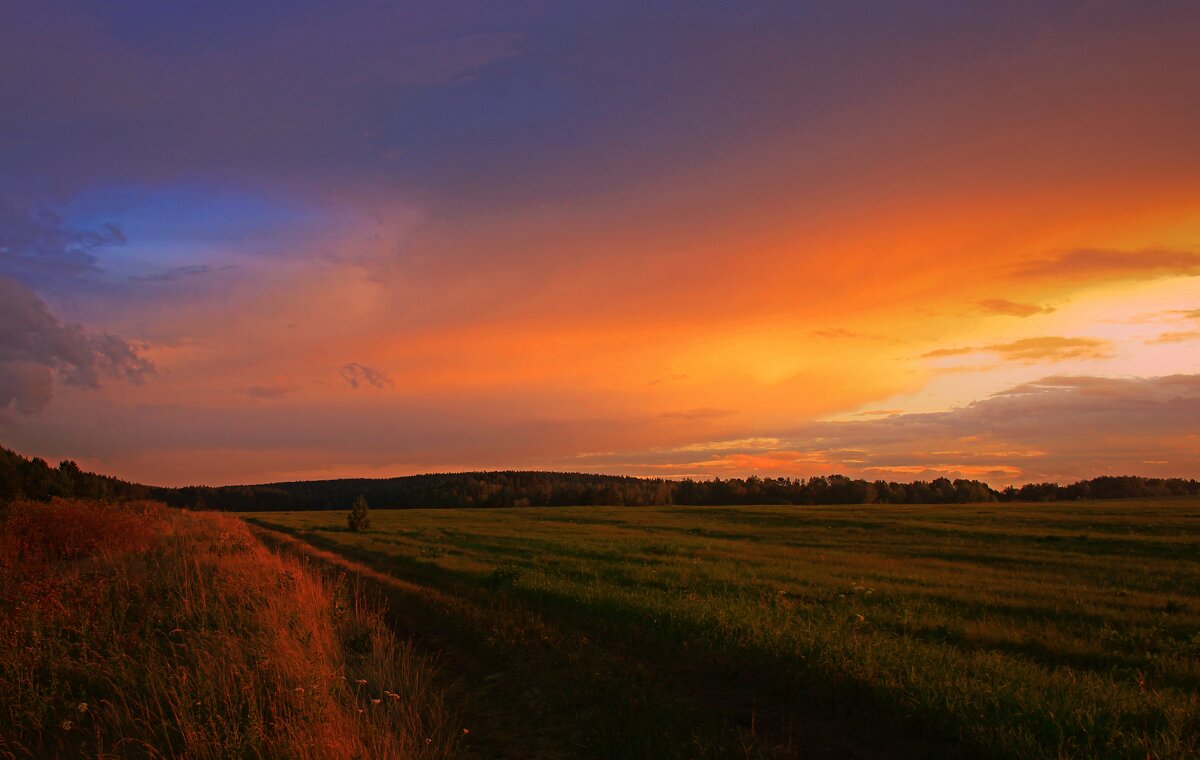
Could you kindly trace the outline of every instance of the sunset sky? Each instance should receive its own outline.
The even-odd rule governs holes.
[[[1192,2],[406,2],[11,2],[0,25],[0,446],[151,484],[228,483],[478,469],[543,469],[677,477],[854,475],[874,479],[977,477],[994,485],[1124,474],[1200,476],[1200,4]]]

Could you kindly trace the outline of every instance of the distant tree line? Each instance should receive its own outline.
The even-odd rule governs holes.
[[[348,509],[360,496],[377,508],[502,507],[525,506],[607,505],[616,506],[769,504],[790,505],[884,503],[904,504],[1045,501],[1200,495],[1200,480],[1104,476],[1067,485],[1040,483],[996,490],[979,480],[941,478],[905,483],[856,479],[838,475],[803,478],[740,478],[680,481],[578,473],[514,471],[416,475],[383,479],[343,479],[240,486],[166,488],[147,486],[83,471],[68,459],[54,468],[40,458],[29,459],[0,447],[0,503],[17,498],[46,499],[61,495],[106,500],[155,499],[177,507],[247,511]]]
[[[838,475],[806,478],[740,478],[678,481],[577,473],[508,471],[418,475],[384,479],[348,479],[280,483],[253,486],[193,487],[155,490],[155,497],[172,505],[199,508],[206,506],[235,511],[326,509],[348,509],[360,495],[377,508],[409,508],[604,505],[619,506],[760,504],[793,505],[885,503],[906,504],[1073,500],[1095,498],[1152,497],[1200,494],[1200,481],[1130,477],[1102,477],[1065,486],[1044,483],[994,490],[981,481],[940,479],[904,483],[855,479]]]
[[[1193,479],[1171,478],[1166,479],[1131,476],[1103,476],[1087,480],[1083,480],[1066,486],[1053,483],[1027,484],[1019,487],[1009,486],[999,493],[1000,501],[1023,501],[1030,502],[1093,499],[1138,498],[1196,495],[1200,493],[1200,481]]]
[[[109,502],[149,499],[157,489],[90,472],[82,471],[74,461],[64,460],[54,467],[41,458],[27,458],[0,446],[0,504],[17,499],[47,500],[53,497],[76,497]]]
[[[662,505],[672,503],[673,482],[669,481],[617,476],[552,472],[507,471],[493,472],[417,475],[383,479],[346,479],[279,483],[252,486],[188,487],[176,489],[159,497],[169,504],[190,506],[198,502],[234,511],[314,509],[347,509],[361,494],[373,508],[416,507],[426,508],[597,505]]]

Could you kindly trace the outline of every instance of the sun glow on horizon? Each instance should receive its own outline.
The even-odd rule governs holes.
[[[5,69],[0,132],[0,285],[6,294],[0,338],[0,431],[7,445],[52,458],[69,457],[131,479],[171,485],[490,468],[576,469],[662,476],[958,473],[1003,482],[1116,473],[1199,475],[1200,445],[1185,425],[1200,423],[1200,275],[1200,106],[1194,97],[1193,10],[1106,7],[1005,9],[1003,23],[977,7],[941,17],[738,6],[675,7],[690,23],[663,28],[645,7],[594,9],[598,23],[580,24],[581,9],[516,4],[499,16],[479,8],[453,20],[410,8],[401,28],[374,7],[351,3],[335,26],[317,30],[305,14],[273,14],[257,39],[230,30],[264,22],[235,13],[161,51],[163,18],[133,24],[122,10],[26,8],[0,36],[0,47],[23,64]],[[25,24],[53,30],[38,47],[13,31]],[[206,55],[211,35],[228,42],[228,66]]]

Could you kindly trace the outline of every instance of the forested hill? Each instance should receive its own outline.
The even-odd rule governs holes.
[[[278,483],[250,486],[234,486],[214,488],[196,487],[180,488],[165,498],[171,503],[187,506],[196,503],[236,510],[267,510],[347,508],[359,494],[363,495],[372,507],[467,507],[601,505],[648,505],[672,503],[672,485],[669,481],[605,475],[549,472],[507,471],[445,474],[425,474],[382,479],[345,479]]]
[[[996,491],[981,481],[939,479],[905,483],[860,480],[837,475],[806,478],[751,478],[702,481],[678,481],[580,473],[514,471],[416,475],[382,479],[344,479],[237,486],[168,488],[143,485],[88,472],[68,460],[53,466],[39,458],[28,459],[0,446],[0,504],[16,498],[46,499],[60,495],[114,501],[151,498],[174,506],[238,511],[328,509],[345,509],[361,494],[373,508],[550,506],[583,505],[662,505],[898,503],[964,503],[998,501],[1039,501],[1200,495],[1200,483],[1196,480],[1104,476],[1067,485],[1037,483]]]
[[[108,476],[82,471],[74,461],[64,460],[54,467],[39,457],[27,458],[0,446],[0,503],[6,503],[18,498],[44,500],[57,496],[84,498],[102,501],[126,501],[152,498],[154,493],[162,490]]]
[[[362,493],[370,505],[381,508],[555,506],[582,505],[723,505],[742,504],[967,503],[998,501],[1038,501],[1194,495],[1200,494],[1200,481],[1130,477],[1102,477],[1065,486],[1049,483],[1033,484],[996,491],[981,481],[939,479],[905,483],[859,480],[837,475],[804,479],[750,477],[706,481],[650,479],[578,473],[506,471],[418,475],[384,479],[346,479],[213,488],[197,487],[163,490],[157,498],[178,506],[205,506],[237,511],[347,508]]]

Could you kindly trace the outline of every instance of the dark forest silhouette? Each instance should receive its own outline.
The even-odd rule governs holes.
[[[1200,482],[1194,479],[1103,476],[1070,484],[1034,483],[997,490],[978,480],[937,478],[931,481],[896,482],[855,479],[839,475],[804,478],[739,478],[679,481],[581,473],[514,471],[425,474],[382,479],[342,479],[215,487],[195,486],[172,488],[143,485],[81,470],[73,461],[65,460],[56,467],[39,458],[27,458],[0,446],[0,504],[18,498],[43,500],[58,496],[114,501],[154,499],[179,507],[241,511],[348,509],[360,494],[376,508],[418,508],[600,505],[613,506],[771,504],[780,505],[885,503],[900,504],[931,504],[1098,499],[1200,495]]]

